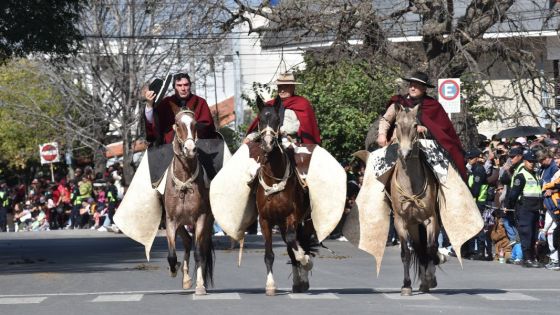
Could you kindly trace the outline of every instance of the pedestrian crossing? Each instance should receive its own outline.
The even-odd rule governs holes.
[[[0,295],[0,305],[19,305],[48,303],[49,300],[64,296],[82,297],[84,303],[112,303],[141,302],[147,295],[185,295],[188,299],[202,303],[206,301],[212,302],[251,299],[255,299],[255,294],[248,294],[232,292],[212,292],[210,289],[209,294],[197,296],[192,290],[183,291],[179,290],[162,290],[158,291],[116,292],[100,293],[67,293],[38,295]],[[349,294],[323,291],[336,291],[331,289],[318,289],[305,293],[290,293],[289,288],[278,290],[277,298],[286,298],[294,300],[333,300],[350,299],[358,296],[377,299],[396,300],[400,302],[413,301],[444,301],[461,292],[458,288],[455,294],[449,294],[449,290],[435,291],[431,293],[421,293],[413,290],[413,296],[400,296],[400,289],[389,289],[373,290],[359,294]],[[511,291],[495,289],[490,291],[482,289],[480,293],[464,292],[469,296],[488,301],[517,301],[526,302],[541,301],[539,293],[551,291],[531,289],[524,290],[515,288]],[[552,291],[560,292],[560,289]]]

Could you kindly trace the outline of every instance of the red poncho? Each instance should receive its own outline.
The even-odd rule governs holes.
[[[302,142],[306,144],[320,144],[321,142],[320,133],[315,115],[312,107],[309,101],[303,97],[299,96],[292,96],[282,100],[283,106],[286,108],[294,111],[300,123],[299,129],[297,133]],[[258,116],[251,124],[247,132],[249,133],[257,130],[258,126]],[[269,101],[265,104],[271,107],[274,103],[274,99]]]
[[[467,173],[465,163],[463,150],[461,142],[447,114],[440,103],[432,97],[425,96],[422,101],[419,113],[419,118],[421,122],[429,131],[438,143],[446,150],[453,161],[463,179],[467,180]],[[394,103],[399,103],[404,106],[408,107],[412,107],[415,105],[412,100],[399,95],[394,95],[387,104],[387,107]]]
[[[174,95],[164,98],[161,102],[154,110],[154,123],[150,123],[146,120],[146,130],[148,141],[153,142],[159,134],[162,138],[162,143],[171,143],[174,136],[174,132],[172,127],[175,122],[175,115],[180,109],[180,102],[177,97]],[[196,95],[191,94],[186,101],[185,107],[194,112],[197,125],[201,127],[197,129],[197,137],[202,139],[209,138],[214,138],[215,134],[215,127],[211,113],[206,101],[202,98]],[[157,128],[155,119],[158,119],[157,124]]]

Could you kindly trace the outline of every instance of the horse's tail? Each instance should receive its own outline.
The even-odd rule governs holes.
[[[298,226],[297,237],[298,241],[300,245],[304,250],[306,254],[313,256],[318,252],[320,244],[315,236],[315,231],[311,220],[307,219],[303,224]]]

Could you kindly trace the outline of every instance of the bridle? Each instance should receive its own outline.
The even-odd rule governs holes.
[[[198,177],[200,172],[200,163],[196,160],[196,167],[192,175],[184,182],[178,179],[175,175],[174,168],[176,159],[175,158],[172,160],[172,164],[170,168],[171,178],[177,192],[181,192],[181,198],[184,197],[184,192],[193,189],[193,184]],[[175,123],[173,126],[174,132],[175,130],[174,142],[178,143],[180,148],[184,146],[186,142],[191,141],[195,144],[197,139],[189,133],[185,140],[181,139],[177,131],[177,127]],[[176,114],[175,119],[177,122],[177,116],[183,113],[189,115],[194,119],[194,112],[187,110],[181,110]],[[173,145],[173,151],[176,156],[181,157],[186,157],[186,155],[181,149],[178,153],[175,145]],[[196,155],[194,159],[197,159]]]
[[[173,129],[175,133],[174,140],[172,141],[176,141],[179,145],[179,147],[183,147],[187,141],[193,141],[195,144],[197,139],[193,137],[192,137],[191,133],[187,134],[187,138],[185,140],[181,139],[178,133],[177,132],[177,126],[176,122],[173,126]],[[179,114],[184,114],[189,115],[194,119],[195,115],[193,111],[185,109],[181,109],[175,116],[175,121],[177,121],[177,116],[181,115]],[[177,152],[174,145],[173,148],[174,153],[178,155],[182,156],[186,155],[182,152],[183,151]]]

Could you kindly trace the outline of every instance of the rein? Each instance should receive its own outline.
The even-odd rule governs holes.
[[[265,197],[284,190],[286,186],[288,180],[291,174],[291,164],[289,160],[290,159],[286,159],[286,166],[284,174],[282,178],[277,178],[271,175],[266,173],[263,168],[259,168],[258,178],[260,185],[264,188]],[[266,184],[263,177],[263,173],[274,180],[278,180],[281,181],[270,186]]]
[[[420,193],[416,194],[409,194],[399,185],[398,180],[395,180],[395,185],[397,189],[400,194],[399,200],[401,204],[401,208],[403,208],[403,204],[407,202],[413,204],[421,210],[425,210],[427,207],[426,203],[422,199],[426,192],[428,184],[427,177],[424,181],[423,187]],[[414,157],[414,159],[419,159],[417,152]],[[415,140],[415,147],[416,147],[415,151],[419,150]],[[397,172],[398,168],[395,168],[395,177],[397,176]]]
[[[175,190],[178,192],[184,192],[188,190],[192,190],[194,181],[197,179],[200,172],[200,164],[197,160],[195,172],[184,182],[179,179],[175,176],[174,168],[176,159],[173,157],[171,168],[170,170],[172,181],[175,186]],[[195,143],[195,139],[191,137],[186,138],[188,139],[183,140],[179,137],[176,131],[176,125],[172,125],[175,132],[175,136],[173,141],[179,144],[179,147],[182,147],[186,141],[191,140]],[[174,143],[172,146],[175,157],[180,158],[186,155],[181,151],[178,152]],[[189,114],[194,116],[193,112],[189,110],[183,110],[178,113],[184,113]]]

